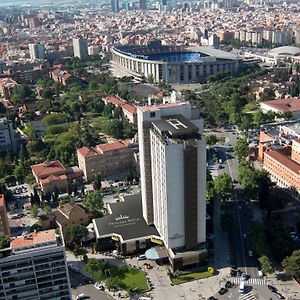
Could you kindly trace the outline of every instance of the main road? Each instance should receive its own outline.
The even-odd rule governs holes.
[[[234,215],[235,229],[229,236],[231,252],[231,264],[250,276],[246,284],[249,288],[247,293],[240,296],[236,288],[231,290],[226,294],[217,298],[221,299],[248,299],[246,300],[263,299],[270,300],[271,298],[276,299],[277,297],[269,291],[266,285],[266,281],[258,276],[258,261],[256,255],[249,256],[249,251],[253,251],[252,244],[249,234],[254,215],[253,214],[253,203],[250,202],[243,199],[240,186],[237,182],[238,176],[238,159],[235,157],[233,149],[239,137],[238,133],[231,131],[220,130],[209,133],[225,137],[225,143],[222,145],[218,143],[215,147],[218,153],[218,158],[222,160],[222,164],[223,168],[219,169],[217,173],[221,174],[226,173],[230,175],[234,184],[234,191],[229,204]],[[234,277],[230,279],[238,285],[242,277]]]

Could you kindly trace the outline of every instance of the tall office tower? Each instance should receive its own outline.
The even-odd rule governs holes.
[[[33,59],[45,59],[45,48],[43,44],[39,43],[34,43],[36,44],[29,44],[29,48],[30,58]]]
[[[120,8],[119,7],[119,0],[111,0],[111,11],[117,13],[115,12],[119,12]]]
[[[201,138],[203,127],[203,120],[199,118],[198,110],[193,109],[190,103],[173,101],[159,105],[146,106],[138,108],[138,131],[140,155],[141,182],[143,215],[148,224],[154,224],[160,235],[167,249],[173,249],[192,250],[205,241],[206,223],[206,200],[205,196],[206,186],[206,144]]]
[[[74,38],[73,41],[73,43],[74,57],[78,57],[80,59],[86,59],[88,55],[88,43],[86,38]]]
[[[142,10],[147,10],[147,0],[138,0],[138,8]]]
[[[8,218],[7,213],[4,196],[3,194],[0,194],[0,235],[3,235],[10,236],[10,230]]]
[[[55,230],[48,230],[28,234],[12,239],[9,247],[1,250],[2,258],[0,258],[0,299],[12,300],[13,299],[47,299],[70,300],[71,296],[68,271],[65,254],[65,249],[61,237],[56,234]]]

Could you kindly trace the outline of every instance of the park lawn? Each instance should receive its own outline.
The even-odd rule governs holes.
[[[173,277],[171,277],[171,280],[174,285],[185,283],[191,281],[207,278],[212,276],[214,275],[210,272],[206,271],[198,271],[200,272],[195,272],[184,274],[182,274],[179,278]]]
[[[121,279],[121,280],[124,285],[126,291],[129,292],[131,288],[132,289],[135,289],[140,292],[145,291],[149,289],[144,272],[138,269],[134,268],[128,268],[128,271],[124,274],[124,278]]]

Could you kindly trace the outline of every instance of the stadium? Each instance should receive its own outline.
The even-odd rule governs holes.
[[[208,46],[192,48],[184,46],[164,46],[157,42],[145,46],[131,45],[116,45],[112,47],[112,66],[124,76],[132,76],[138,79],[142,79],[144,77],[148,79],[152,78],[155,83],[164,82],[173,84],[178,83],[182,84],[206,82],[209,75],[218,74],[233,74],[238,72],[242,66],[242,61],[240,57],[227,52],[212,48]]]

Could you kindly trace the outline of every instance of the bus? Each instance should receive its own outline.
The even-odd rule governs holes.
[[[245,289],[245,282],[243,281],[240,282],[239,291],[240,293],[244,293]]]

